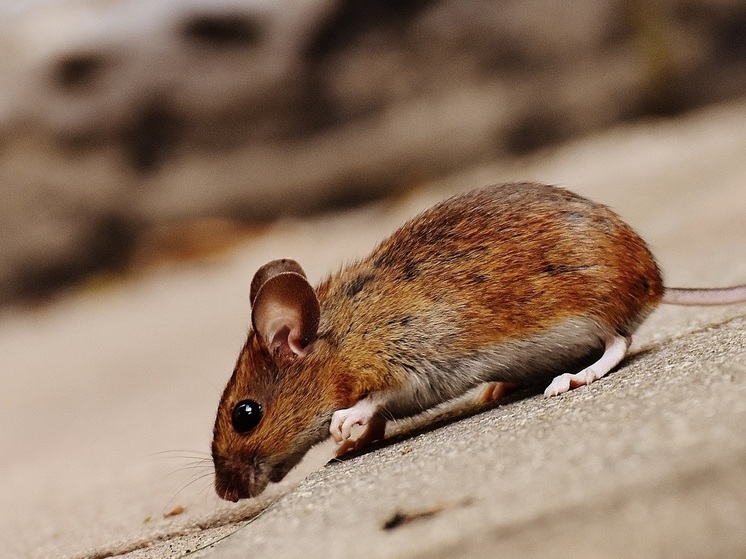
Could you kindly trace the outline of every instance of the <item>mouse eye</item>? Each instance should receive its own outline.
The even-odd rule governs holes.
[[[260,421],[263,415],[262,406],[257,402],[250,400],[243,400],[236,405],[232,414],[232,424],[235,431],[242,434],[250,431],[256,427]]]

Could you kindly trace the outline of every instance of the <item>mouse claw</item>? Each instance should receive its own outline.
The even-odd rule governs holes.
[[[367,398],[363,398],[350,408],[338,410],[333,413],[330,428],[330,432],[332,436],[338,442],[342,442],[351,438],[351,430],[354,425],[359,425],[366,426],[373,418],[377,411],[377,406]]]
[[[358,449],[358,440],[348,440],[341,443],[335,451],[335,455],[337,458],[341,457]]]
[[[631,339],[620,336],[616,336],[607,341],[604,353],[599,360],[580,372],[574,374],[566,373],[555,377],[546,389],[544,393],[546,397],[556,396],[567,392],[571,389],[586,385],[589,385],[602,377],[617,365],[623,358],[630,344]]]
[[[351,451],[360,449],[374,441],[384,437],[386,421],[378,412],[378,408],[370,399],[364,398],[350,408],[334,411],[330,427],[330,434],[340,445],[337,451],[337,457]],[[352,427],[359,424],[365,428],[361,435],[356,439],[352,441]]]
[[[544,390],[544,396],[549,397],[556,396],[568,392],[571,387],[571,377],[576,376],[569,373],[565,373],[554,378],[548,387]]]
[[[363,449],[376,441],[383,439],[385,435],[386,420],[379,415],[375,415],[365,426],[365,429],[357,439],[347,439],[341,442],[335,453],[338,458],[348,453]]]

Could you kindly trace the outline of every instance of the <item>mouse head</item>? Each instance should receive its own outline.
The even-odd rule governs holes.
[[[252,327],[220,402],[216,419],[212,447],[216,491],[220,497],[232,501],[258,495],[270,481],[277,482],[298,462],[310,447],[327,437],[331,415],[335,409],[327,387],[319,379],[316,346],[320,312],[317,296],[297,262],[285,259],[270,262],[257,271],[251,285]]]

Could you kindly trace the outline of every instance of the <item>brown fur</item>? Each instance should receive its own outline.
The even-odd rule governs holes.
[[[488,378],[467,378],[470,362],[489,351],[494,358],[505,347],[515,354],[517,344],[567,324],[593,325],[589,337],[596,340],[597,332],[629,336],[660,301],[664,290],[658,269],[645,243],[608,208],[556,187],[528,183],[491,186],[446,200],[405,224],[366,258],[325,279],[316,289],[320,310],[319,327],[304,356],[269,351],[270,344],[252,331],[221,401],[215,425],[213,446],[218,494],[230,499],[258,494],[269,480],[277,481],[314,444],[326,437],[333,411],[351,406],[369,394],[394,394],[408,386],[408,397],[391,403],[387,412],[397,417],[414,413],[485,380],[516,380],[498,372]],[[254,431],[240,436],[231,427],[231,409],[244,398],[261,402],[266,415]],[[411,388],[413,376],[420,384]]]

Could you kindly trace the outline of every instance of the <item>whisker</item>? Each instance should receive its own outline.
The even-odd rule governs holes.
[[[199,457],[184,455],[170,455],[172,456],[158,457],[158,459],[172,459],[188,461],[191,463],[201,463],[212,462],[212,458],[203,457]]]
[[[184,490],[196,482],[209,476],[212,475],[212,472],[203,472],[195,474],[185,482],[177,492],[177,495]]]
[[[208,488],[212,487],[212,480],[201,489],[197,492],[186,507],[187,508],[193,508],[194,505],[198,500],[204,493]],[[203,475],[191,481],[190,485],[208,476]]]
[[[155,452],[150,456],[168,458],[183,458],[183,457],[208,460],[211,459],[211,454],[207,452],[182,449],[178,449],[174,450],[168,450]]]
[[[191,478],[180,487],[176,492],[166,503],[166,507],[172,503],[179,495],[183,491],[190,486],[200,480],[213,475],[212,472],[205,472],[196,475]]]
[[[209,455],[209,452],[203,450],[187,449],[170,449],[159,451],[154,452],[153,454],[164,454],[176,452],[186,453],[190,453],[200,455]]]
[[[211,455],[200,451],[195,451],[177,449],[173,450],[167,450],[155,452],[152,456],[156,458],[177,460],[185,462],[182,465],[169,471],[166,475],[171,476],[186,471],[198,470],[212,471],[213,464]]]
[[[192,501],[192,505],[198,499],[203,496],[208,489],[212,487],[212,482],[206,484],[196,495]]]
[[[168,473],[168,475],[173,475],[182,472],[186,471],[201,470],[205,470],[212,471],[212,464],[190,464],[173,470]]]

